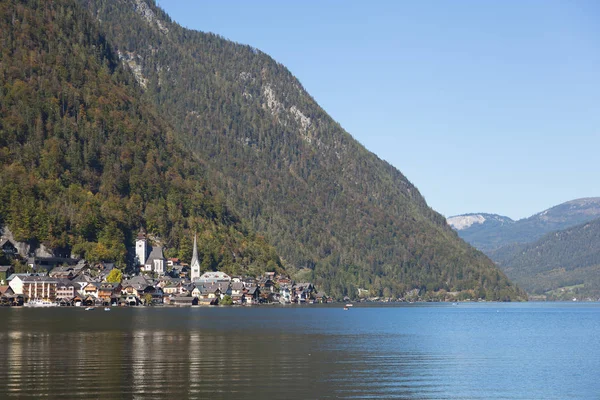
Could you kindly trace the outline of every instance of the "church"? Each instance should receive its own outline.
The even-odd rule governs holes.
[[[136,238],[136,265],[140,265],[140,270],[146,272],[154,272],[159,275],[164,275],[166,271],[166,260],[164,256],[162,246],[158,246],[150,247],[145,234],[141,229]]]

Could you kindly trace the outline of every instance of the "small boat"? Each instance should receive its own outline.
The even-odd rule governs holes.
[[[348,311],[349,309],[349,307],[344,307],[344,311]]]
[[[23,305],[26,307],[53,307],[58,306],[58,304],[50,301],[49,300],[33,299]]]
[[[87,307],[86,306],[85,311],[91,311],[95,309],[95,307]]]
[[[110,307],[106,307],[105,306],[104,311],[111,311]]]

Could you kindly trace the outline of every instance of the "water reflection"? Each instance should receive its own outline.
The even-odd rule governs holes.
[[[122,398],[137,399],[170,398],[231,398],[236,396],[262,398],[364,398],[447,399],[590,398],[600,390],[597,380],[587,372],[600,365],[600,347],[595,339],[600,323],[599,312],[571,315],[534,313],[530,315],[471,312],[444,310],[356,309],[347,314],[332,309],[115,309],[110,313],[87,313],[77,309],[35,310],[0,309],[0,398]],[[545,334],[543,328],[578,325],[579,346],[570,342],[573,331],[561,330]],[[590,368],[569,376],[569,369],[583,362]]]

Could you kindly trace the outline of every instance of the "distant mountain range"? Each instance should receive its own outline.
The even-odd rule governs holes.
[[[552,299],[569,299],[573,297],[583,297],[596,298],[600,297],[600,198],[583,198],[561,204],[522,220],[514,221],[509,218],[494,214],[467,214],[448,218],[448,223],[457,230],[461,237],[490,256],[509,277],[531,294],[544,295]]]
[[[459,236],[475,247],[489,255],[494,251],[504,246],[519,243],[530,243],[540,238],[547,233],[565,229],[600,217],[600,197],[578,199],[563,203],[524,219],[515,221],[508,217],[495,214],[477,213],[454,216],[447,218],[448,224],[458,231]]]

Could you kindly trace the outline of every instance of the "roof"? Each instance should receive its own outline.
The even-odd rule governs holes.
[[[25,276],[20,279],[25,283],[54,283],[58,284],[59,283],[59,279],[45,276]]]
[[[14,292],[10,286],[6,285],[2,285],[4,286],[0,286],[0,295],[13,295],[14,293]]]
[[[9,272],[7,271],[13,267],[9,265],[7,266],[0,266],[0,272]]]
[[[192,258],[190,264],[192,267],[197,266],[199,269],[200,265],[197,251],[197,239],[195,234],[194,238],[193,249],[193,253]]]
[[[207,271],[199,277],[198,281],[201,282],[227,282],[231,281],[231,277],[225,273],[224,272],[216,271]]]
[[[154,264],[154,260],[163,260],[165,259],[163,253],[162,247],[160,246],[154,246],[150,254],[147,259],[145,264]]]
[[[244,284],[241,282],[233,282],[231,285],[231,289],[234,290],[242,290],[244,288]]]
[[[147,239],[146,238],[145,232],[142,227],[137,235],[136,239],[143,240]]]
[[[256,292],[257,288],[256,286],[251,286],[253,287],[248,287],[247,289],[247,293],[251,295],[252,295]]]
[[[1,240],[0,241],[0,247],[2,247],[6,244],[9,243],[12,247],[16,248],[15,244],[10,240],[6,238]]]

